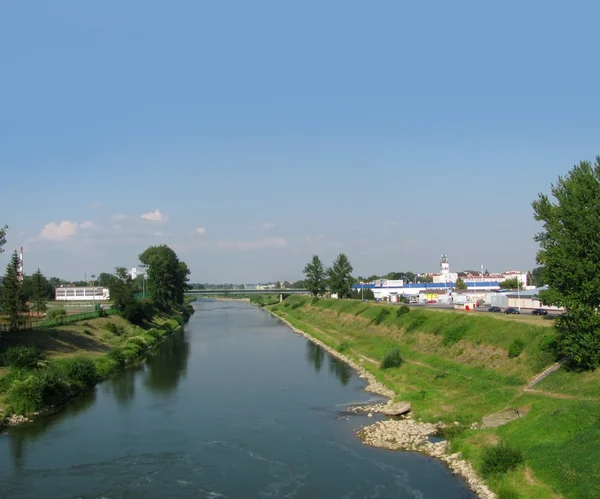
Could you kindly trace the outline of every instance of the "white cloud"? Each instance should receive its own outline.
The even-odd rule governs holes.
[[[199,227],[195,230],[195,234],[196,233],[200,235],[205,235],[206,233],[206,228],[204,227]]]
[[[271,238],[248,241],[238,241],[222,240],[217,242],[217,247],[223,249],[227,249],[241,251],[248,251],[267,248],[282,248],[287,246],[287,240],[282,237],[275,237]]]
[[[272,222],[265,222],[262,227],[265,230],[269,230],[275,228],[276,224]]]
[[[91,221],[85,221],[80,224],[79,223],[79,228],[84,229],[91,229],[95,227],[95,224]]]
[[[42,239],[50,240],[55,241],[61,241],[66,239],[76,234],[78,227],[76,223],[69,221],[61,221],[58,225],[53,222],[46,224],[42,230],[39,236]]]
[[[143,219],[155,222],[162,222],[167,220],[167,219],[166,215],[162,214],[157,208],[155,211],[142,214],[140,217]]]

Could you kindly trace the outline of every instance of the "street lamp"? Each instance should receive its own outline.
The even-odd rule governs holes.
[[[92,285],[93,303],[93,311],[95,311],[95,289],[94,280],[96,276],[94,275],[96,274],[91,274],[92,281]]]
[[[518,294],[518,308],[519,312],[521,310],[520,293],[520,280],[518,274],[517,276]]]

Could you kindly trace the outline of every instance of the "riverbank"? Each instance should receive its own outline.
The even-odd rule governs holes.
[[[22,424],[49,413],[54,413],[70,400],[94,388],[96,384],[122,369],[142,361],[147,352],[161,344],[169,335],[180,329],[193,313],[193,308],[187,304],[167,313],[156,313],[150,322],[135,325],[118,316],[96,318],[37,331],[9,333],[3,335],[0,354],[5,364],[0,370],[0,426]]]
[[[436,425],[413,421],[409,412],[405,420],[390,420],[376,423],[368,426],[358,431],[357,436],[370,445],[394,450],[417,451],[442,460],[447,463],[453,472],[467,481],[471,490],[483,499],[493,499],[497,496],[491,492],[469,463],[461,459],[460,453],[449,453],[447,442],[434,443],[429,441],[428,437],[437,433],[440,429],[446,426],[441,422]],[[360,377],[368,381],[365,390],[389,399],[388,403],[361,407],[364,412],[380,412],[385,413],[393,407],[396,393],[375,378],[373,374],[365,369],[360,361],[356,362],[351,358],[303,330],[298,328],[272,310],[266,310],[286,324],[292,331],[303,336],[319,346],[354,369]]]
[[[486,485],[501,497],[547,498],[562,497],[600,497],[600,474],[595,463],[596,443],[600,435],[599,412],[600,372],[583,374],[558,371],[531,390],[526,389],[528,382],[554,360],[546,348],[555,334],[551,327],[506,320],[486,314],[467,314],[463,312],[412,309],[407,311],[399,307],[348,300],[321,300],[292,297],[269,309],[297,330],[329,347],[328,351],[341,352],[353,363],[360,366],[384,386],[396,394],[394,401],[411,402],[413,421],[444,425],[443,436],[449,443],[444,453],[450,456],[458,454],[481,476],[485,468],[486,453],[503,443],[522,452],[525,461],[502,472],[486,474]],[[481,429],[483,417],[510,410],[523,416],[501,426],[488,425]],[[381,370],[379,360],[392,348],[398,348],[404,361],[400,367]],[[396,431],[391,423],[377,426],[377,432]],[[390,448],[397,444],[386,440],[383,432],[384,439],[369,435]],[[514,344],[521,346],[518,354],[508,354]]]

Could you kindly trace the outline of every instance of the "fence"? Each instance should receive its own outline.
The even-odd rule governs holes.
[[[60,316],[51,319],[29,320],[20,320],[12,329],[9,324],[4,323],[0,323],[0,332],[21,331],[28,331],[36,329],[41,329],[63,325],[74,323],[80,321],[118,314],[119,312],[114,309],[109,309],[105,310],[76,314]]]

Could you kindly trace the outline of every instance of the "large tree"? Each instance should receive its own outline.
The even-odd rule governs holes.
[[[22,313],[26,311],[26,304],[23,292],[22,282],[19,277],[19,259],[16,250],[12,255],[6,270],[2,284],[2,293],[1,293],[3,313],[8,316],[9,326],[10,330],[16,330],[22,316]]]
[[[49,286],[48,281],[38,268],[37,270],[30,278],[32,285],[30,300],[32,310],[36,312],[39,315],[45,312],[47,308],[47,302],[49,298]]]
[[[304,285],[309,292],[314,296],[318,296],[324,294],[327,285],[326,280],[326,273],[321,260],[317,255],[313,255],[312,260],[305,267],[303,271],[305,275]]]
[[[304,268],[304,285],[309,292],[314,296],[319,296],[323,294],[327,288],[327,277],[323,263],[317,255],[313,255],[312,259]]]
[[[327,270],[329,288],[332,293],[336,293],[339,299],[350,297],[351,293],[351,273],[353,269],[348,259],[345,254],[342,253],[338,255],[331,268]]]
[[[163,310],[167,310],[171,305],[182,305],[184,300],[184,293],[189,287],[188,283],[190,271],[185,263],[180,261],[174,251],[166,245],[152,246],[139,255],[140,262],[145,265],[148,265],[147,280],[148,292],[149,296],[156,306]]]
[[[598,313],[600,300],[600,155],[594,164],[583,160],[564,177],[559,177],[558,182],[551,186],[552,200],[547,194],[540,194],[532,204],[536,220],[543,223],[543,230],[535,235],[534,239],[539,243],[540,249],[537,254],[537,262],[546,268],[542,273],[550,289],[541,292],[540,297],[544,304],[566,307],[567,312],[557,319],[556,326],[559,333],[562,352],[576,364],[584,368],[593,369],[600,367],[600,317]]]

